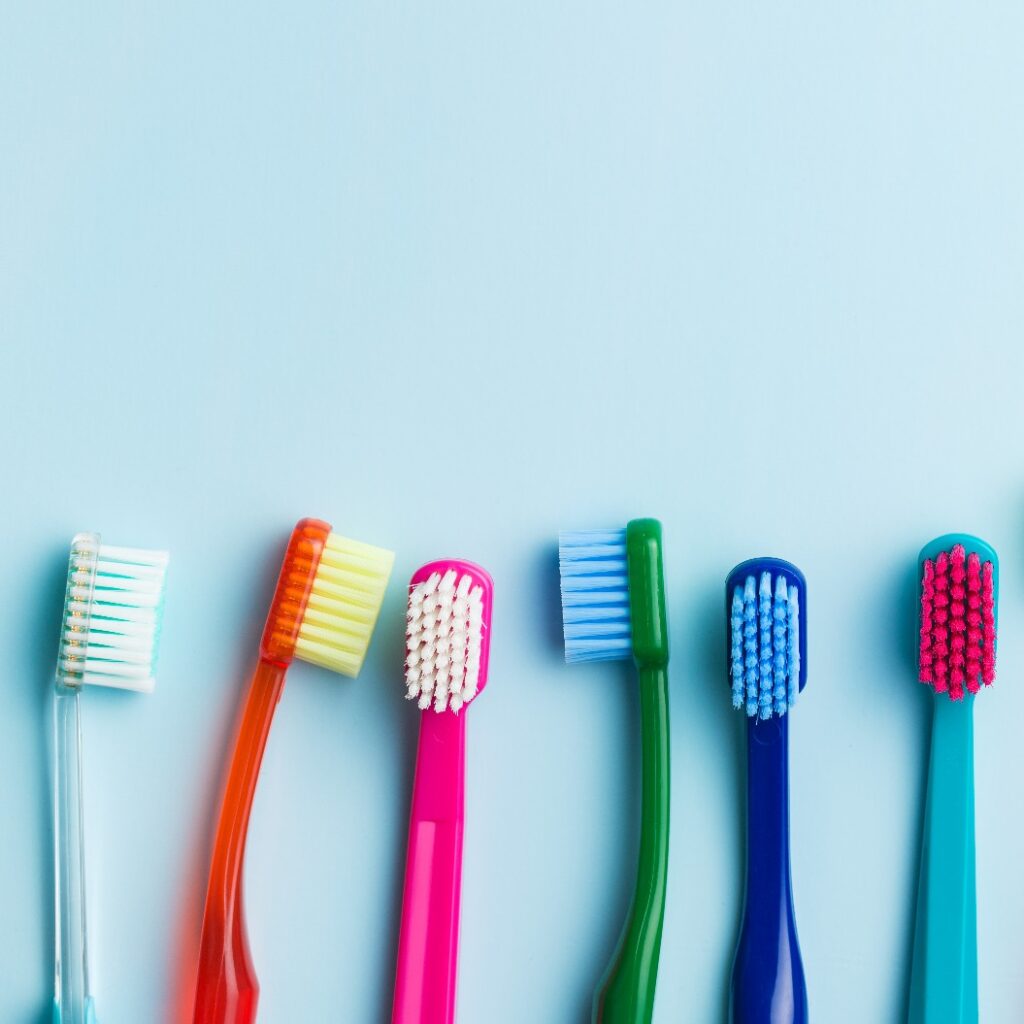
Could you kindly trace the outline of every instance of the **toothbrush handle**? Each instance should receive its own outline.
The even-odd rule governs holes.
[[[909,1024],[976,1024],[978,1016],[973,741],[973,696],[967,696],[962,704],[941,696],[935,698],[931,743],[928,791],[922,846],[913,961],[911,977]]]
[[[788,716],[766,720],[748,719],[748,763],[746,887],[744,914],[732,974],[730,1019],[733,1024],[806,1024],[808,1017],[806,984],[797,934],[792,891],[790,858],[788,775]]]
[[[635,892],[628,920],[615,957],[595,997],[594,1020],[603,1024],[650,1024],[653,1014],[667,887],[670,782],[668,695],[667,667],[662,664],[639,667],[642,761],[642,797],[640,846]]]
[[[80,716],[78,690],[57,685],[54,698],[53,789],[54,811],[55,906],[55,986],[53,1019],[56,1024],[93,1024],[93,1010],[89,993],[84,865],[83,816]]]
[[[213,852],[203,923],[193,1024],[251,1024],[255,1020],[259,987],[251,961],[245,925],[242,887],[246,837],[256,783],[272,719],[284,685],[286,667],[260,659],[250,688],[228,775]]]
[[[422,713],[408,842],[392,1024],[453,1024],[455,1013],[464,818],[465,738],[466,715],[427,710]]]

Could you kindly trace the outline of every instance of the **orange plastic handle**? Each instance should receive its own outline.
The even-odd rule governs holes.
[[[254,1024],[260,988],[251,961],[244,919],[242,891],[245,844],[255,787],[272,719],[284,686],[286,666],[261,660],[255,673],[247,699],[229,772],[214,847],[203,922],[194,1018],[194,1024]]]

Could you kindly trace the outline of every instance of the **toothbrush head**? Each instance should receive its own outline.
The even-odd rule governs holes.
[[[922,549],[919,558],[919,576],[920,584],[918,666],[919,680],[955,701],[963,700],[966,691],[972,695],[995,680],[996,632],[999,571],[997,554],[986,542],[967,534],[948,534],[933,541]]]
[[[159,643],[166,569],[169,557],[166,552],[103,545],[97,533],[80,533],[74,537],[71,548],[56,677],[58,686],[77,688],[83,685],[99,685],[151,693]]]
[[[726,603],[729,628],[729,664],[733,708],[744,711],[747,717],[764,720],[785,715],[806,685],[806,579],[792,563],[776,558],[758,558],[743,562],[732,570],[726,581]]]
[[[488,672],[493,583],[487,572],[471,562],[460,560],[440,560],[424,565],[411,577],[408,600],[405,669],[406,698],[417,702],[421,711],[432,707],[435,712],[451,711],[457,713],[485,688]]]
[[[327,523],[313,519],[304,519],[295,526],[288,545],[262,639],[260,658],[285,667],[295,657],[353,678],[361,669],[378,616],[395,557],[392,552],[343,537],[333,532]]]
[[[653,519],[631,520],[625,529],[575,532],[562,531],[559,536],[559,565],[566,663],[633,659],[640,665],[665,665],[668,660],[667,617],[665,597],[661,524]]]

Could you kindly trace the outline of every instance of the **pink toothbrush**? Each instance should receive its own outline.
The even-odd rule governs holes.
[[[484,688],[487,678],[493,582],[484,569],[463,560],[441,560],[424,565],[411,578],[407,619],[406,679],[407,699],[417,700],[422,713],[410,821],[392,1024],[453,1024],[455,1011],[464,814],[465,749],[466,714],[458,714]]]

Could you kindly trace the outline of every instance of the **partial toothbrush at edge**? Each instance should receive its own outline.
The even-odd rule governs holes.
[[[732,973],[729,1011],[732,1024],[806,1024],[808,1017],[807,989],[795,918],[790,859],[789,786],[789,715],[807,681],[806,580],[793,564],[777,558],[757,558],[738,565],[727,577],[728,659],[733,708],[743,711],[747,719],[747,838],[744,906]]]
[[[455,1020],[465,806],[466,732],[468,707],[485,688],[488,678],[493,582],[485,570],[465,560],[441,560],[424,565],[410,581],[407,620],[405,664],[406,697],[420,709],[420,730],[409,829],[392,1020],[393,1024],[451,1024]]]
[[[670,785],[668,689],[668,634],[663,565],[661,524],[655,519],[634,519],[624,529],[560,533],[559,560],[566,662],[633,659],[637,670],[641,725],[641,787],[640,838],[633,900],[618,946],[593,999],[593,1020],[602,1024],[649,1024],[653,1017],[667,889]]]
[[[974,795],[974,737],[973,716],[975,695],[994,682],[999,574],[999,562],[993,547],[969,534],[947,534],[925,546],[918,559],[918,678],[934,690],[928,784],[922,844],[910,993],[909,1024],[975,1024],[979,1020]]]
[[[81,729],[79,697],[84,686],[95,685],[147,692],[153,691],[168,553],[103,545],[99,534],[83,533],[72,539],[54,692],[53,781],[55,890],[55,982],[53,1024],[95,1024],[95,1009],[90,984],[86,905]]]

